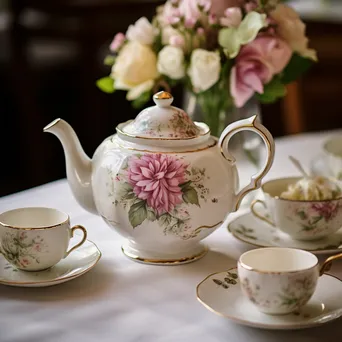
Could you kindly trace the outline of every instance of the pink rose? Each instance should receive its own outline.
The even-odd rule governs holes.
[[[125,40],[125,35],[122,33],[120,32],[116,34],[113,40],[110,45],[110,51],[115,52],[117,52],[123,44]]]
[[[192,18],[189,18],[185,20],[184,23],[184,27],[190,29],[191,29],[195,26],[196,22],[196,20]]]
[[[170,37],[169,42],[170,45],[176,47],[183,48],[185,45],[185,40],[183,36],[179,35],[174,35]]]
[[[230,7],[232,8],[227,8],[224,12],[224,18],[223,16],[220,20],[220,24],[223,26],[232,27],[238,27],[240,24],[242,20],[242,13],[240,8],[238,7]]]
[[[159,23],[162,27],[164,27],[172,23],[172,22],[176,22],[178,17],[178,22],[179,20],[180,14],[179,10],[177,6],[172,4],[172,2],[168,1],[164,5],[159,7],[157,10],[160,13],[157,13],[157,19]]]
[[[181,0],[179,4],[179,8],[180,14],[184,18],[185,22],[190,20],[192,22],[197,22],[201,15],[201,12],[198,5],[197,0]]]
[[[180,0],[178,8],[181,16],[184,17],[185,21],[197,22],[201,17],[204,11],[206,14],[210,9],[211,5],[211,1],[209,0]]]
[[[166,212],[171,212],[177,204],[182,203],[182,192],[179,184],[185,183],[185,171],[186,167],[181,160],[169,155],[155,154],[147,154],[139,158],[133,157],[129,160],[128,181],[133,186],[133,190],[137,197],[147,201],[148,206],[157,211],[159,215]]]
[[[250,43],[242,47],[236,59],[236,65],[232,68],[230,82],[230,90],[237,107],[241,107],[253,96],[254,92],[263,93],[265,84],[269,83],[274,75],[280,73],[288,63],[293,53],[287,43],[280,39],[272,36],[260,36]]]
[[[215,14],[216,16],[220,17],[224,16],[224,13],[227,8],[232,7],[236,7],[240,6],[241,2],[240,0],[212,0],[211,3],[211,13]]]

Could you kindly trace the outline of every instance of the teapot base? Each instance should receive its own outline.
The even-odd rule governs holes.
[[[141,263],[153,265],[173,266],[178,265],[189,263],[196,261],[200,259],[206,255],[208,251],[208,247],[202,243],[198,243],[190,249],[184,251],[180,251],[176,253],[171,255],[167,253],[154,253],[150,251],[142,250],[131,247],[129,241],[127,241],[121,248],[123,253],[129,258],[134,261]]]

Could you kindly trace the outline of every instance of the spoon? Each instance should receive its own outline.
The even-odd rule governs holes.
[[[298,160],[292,156],[289,156],[289,158],[294,165],[300,172],[305,178],[310,178],[310,175],[305,171],[303,167],[299,161],[300,160]]]

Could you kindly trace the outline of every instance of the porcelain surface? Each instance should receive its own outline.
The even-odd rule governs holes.
[[[284,232],[290,235],[293,239],[302,240],[316,240],[330,235],[338,231],[342,226],[342,198],[327,200],[306,201],[282,199],[278,197],[282,192],[286,190],[289,184],[296,183],[299,178],[280,178],[266,182],[262,187],[265,200],[257,200],[252,203],[251,208],[252,214],[258,218],[267,222],[275,226]],[[268,217],[260,213],[260,207],[267,207]]]
[[[84,242],[87,236],[86,228],[79,226],[70,227],[70,219],[68,215],[55,209],[51,208],[34,207],[32,208],[21,208],[12,210],[5,212],[0,215],[0,250],[2,255],[16,268],[27,271],[38,271],[46,269],[56,264]],[[72,238],[75,230],[82,230],[83,236],[79,236],[76,240]],[[73,246],[68,247],[71,239]]]
[[[268,248],[254,249],[246,252],[241,255],[238,261],[238,274],[240,286],[243,293],[258,310],[264,313],[271,314],[287,314],[298,310],[307,303],[315,291],[320,272],[318,261],[317,257],[309,252],[296,249],[273,247]]]
[[[281,230],[266,223],[253,216],[251,212],[247,211],[247,212],[233,220],[228,225],[228,230],[233,236],[239,240],[254,246],[261,247],[280,247],[297,248],[309,251],[315,254],[330,254],[342,252],[342,229],[338,230],[337,232],[319,240],[311,241],[306,241],[294,240],[287,234],[282,232]]]
[[[169,264],[197,259],[204,254],[204,248],[199,242],[220,226],[228,214],[238,209],[242,199],[247,193],[260,187],[261,180],[266,175],[272,164],[274,155],[274,143],[270,132],[253,117],[235,122],[226,128],[219,139],[210,135],[208,127],[202,123],[193,123],[185,112],[170,105],[173,99],[170,94],[164,92],[154,95],[155,106],[143,110],[134,121],[117,125],[117,133],[107,138],[97,149],[91,161],[84,153],[71,127],[63,120],[56,120],[43,129],[60,137],[66,154],[68,181],[77,200],[87,210],[100,215],[106,223],[126,239],[123,249],[126,255],[137,261],[150,263],[151,260]],[[253,176],[249,184],[239,191],[239,182],[235,159],[228,151],[228,144],[231,137],[242,130],[250,130],[260,135],[266,145],[267,156],[263,169]]]
[[[44,287],[51,286],[63,283],[76,278],[91,270],[97,264],[101,257],[101,253],[95,244],[88,240],[79,248],[51,268],[47,270],[36,272],[28,272],[19,270],[10,264],[4,257],[0,256],[0,284],[19,287]]]
[[[197,298],[204,307],[216,314],[227,318],[239,324],[263,329],[290,330],[309,328],[322,325],[337,319],[342,316],[342,281],[330,275],[325,274],[319,279],[316,290],[308,303],[299,310],[286,315],[271,315],[260,312],[249,300],[242,292],[240,286],[236,267],[226,271],[212,274],[205,278],[197,287]]]

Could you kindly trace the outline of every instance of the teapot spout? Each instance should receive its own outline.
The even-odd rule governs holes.
[[[44,126],[43,132],[48,132],[53,134],[61,141],[65,154],[67,178],[74,196],[79,204],[86,210],[92,213],[97,213],[96,207],[94,201],[91,181],[92,163],[91,159],[86,155],[75,132],[67,122],[61,119],[56,119],[45,127]]]

